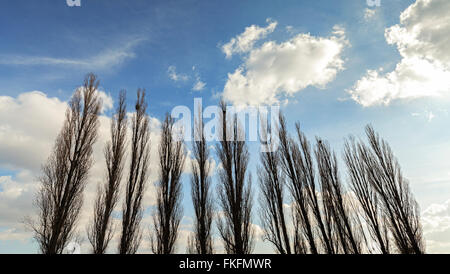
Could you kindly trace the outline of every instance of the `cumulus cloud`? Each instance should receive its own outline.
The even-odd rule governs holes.
[[[114,101],[110,94],[103,91],[97,91],[99,98],[102,103],[102,106],[101,113],[103,113],[106,111],[113,109]]]
[[[450,2],[445,0],[418,0],[410,6],[400,15],[400,23],[385,30],[385,37],[388,44],[396,46],[402,58],[393,71],[384,74],[382,70],[368,70],[365,76],[357,82],[348,92],[354,100],[364,106],[369,106],[382,104],[387,105],[393,100],[402,99],[413,99],[427,97],[435,97],[449,94],[450,88],[450,53],[448,49],[450,26]]]
[[[35,171],[39,169],[41,164],[47,157],[53,145],[53,141],[58,133],[64,120],[67,103],[59,100],[58,98],[49,98],[43,92],[36,91],[21,94],[15,98],[8,96],[0,96],[0,152],[0,168],[17,169],[24,169]],[[113,107],[113,100],[110,95],[98,90],[99,96],[103,103],[102,111],[108,110]]]
[[[23,226],[19,225],[24,219],[24,213],[32,212],[33,208],[32,202],[37,189],[38,189],[38,184],[32,173],[28,171],[22,171],[13,178],[10,176],[0,176],[0,227],[7,228],[7,232],[15,233],[18,231],[23,231]],[[5,234],[5,232],[0,232],[0,238],[2,238],[1,234]],[[26,233],[20,233],[20,235],[26,235]]]
[[[7,240],[26,240],[31,238],[31,233],[25,230],[22,222],[25,216],[33,212],[33,202],[38,185],[37,177],[41,165],[47,158],[53,146],[53,141],[56,137],[63,122],[67,103],[55,98],[49,98],[44,93],[36,91],[19,94],[16,98],[5,96],[0,96],[0,169],[9,171],[15,176],[0,176],[0,227],[5,228],[0,233],[0,239]]]
[[[265,27],[261,27],[254,25],[246,28],[245,31],[236,37],[231,39],[230,41],[222,46],[222,50],[225,54],[227,58],[231,58],[233,54],[239,53],[240,54],[245,53],[253,49],[255,42],[266,37],[266,36],[274,31],[277,25],[277,21],[271,21],[270,19],[266,19],[268,25]]]
[[[274,41],[268,41],[257,48],[252,48],[244,59],[244,63],[232,73],[228,74],[228,78],[223,91],[223,98],[237,105],[241,104],[248,105],[269,104],[278,103],[281,95],[291,96],[309,86],[324,88],[329,82],[333,80],[338,72],[343,69],[343,61],[341,56],[344,48],[348,43],[345,39],[345,30],[341,27],[335,26],[331,37],[316,37],[309,34],[299,34],[282,43],[278,43]]]
[[[107,111],[113,109],[114,103],[114,101],[110,93],[107,93],[104,91],[97,89],[96,92],[99,99],[101,103],[101,106],[100,113],[103,114]],[[84,87],[82,86],[77,89],[81,91],[81,93],[84,89]]]
[[[63,122],[65,113],[67,107],[67,103],[59,100],[58,98],[49,98],[43,92],[36,91],[21,94],[15,98],[7,96],[0,96],[0,168],[4,168],[13,170],[26,169],[34,172],[39,170],[41,164],[47,157],[53,145],[53,141],[56,137]]]
[[[424,234],[426,241],[427,251],[431,253],[443,253],[447,252],[450,245],[450,200],[449,200],[441,204],[434,204],[430,205],[427,209],[422,212],[422,222]]]
[[[35,212],[33,201],[39,185],[38,178],[41,164],[45,162],[53,147],[53,143],[63,123],[68,103],[55,98],[50,98],[44,93],[36,91],[19,94],[16,98],[6,96],[0,96],[0,169],[4,172],[6,171],[12,175],[0,176],[0,229],[0,240],[31,240],[31,232],[26,230],[22,222],[25,216],[33,216]],[[104,157],[103,153],[105,144],[110,139],[110,118],[102,114],[99,118],[99,137],[93,148],[94,165],[90,171],[89,178],[84,194],[84,203],[78,224],[78,229],[81,235],[85,235],[87,225],[91,219],[98,184],[103,182],[105,171]],[[155,204],[155,197],[154,182],[158,179],[157,168],[157,161],[151,161],[149,168],[150,174],[147,190],[144,197],[143,204],[145,208]],[[150,122],[151,136],[151,159],[157,159],[160,130],[160,120],[151,117]],[[110,96],[105,93],[99,94],[107,108],[112,108],[113,101],[109,101]],[[83,250],[88,252],[88,244],[84,236]],[[119,213],[122,202],[118,202],[117,213]],[[129,160],[123,172],[127,173]],[[117,228],[115,233],[121,232]],[[116,218],[115,223],[121,220]],[[122,187],[126,183],[122,182]]]

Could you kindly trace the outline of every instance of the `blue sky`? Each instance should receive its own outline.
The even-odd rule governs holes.
[[[380,7],[368,7],[366,0],[317,1],[249,1],[192,1],[149,1],[139,0],[127,1],[81,0],[81,7],[68,7],[65,0],[20,0],[2,2],[0,8],[0,97],[9,98],[19,105],[19,95],[37,91],[62,103],[68,100],[87,72],[94,72],[101,79],[101,89],[115,99],[121,89],[126,89],[131,107],[137,87],[148,90],[149,115],[160,120],[177,105],[185,105],[192,108],[195,97],[202,97],[204,106],[217,103],[233,73],[239,68],[245,67],[243,74],[248,80],[252,69],[245,61],[269,40],[278,46],[302,34],[344,45],[338,56],[343,65],[323,86],[311,85],[296,90],[289,96],[277,94],[279,101],[290,100],[282,108],[291,127],[298,120],[311,140],[317,135],[327,139],[340,157],[344,138],[351,134],[363,138],[364,126],[370,123],[389,141],[411,183],[412,189],[423,211],[434,205],[443,205],[450,197],[450,177],[448,111],[450,104],[448,93],[438,90],[439,97],[424,93],[412,95],[404,92],[399,64],[404,60],[416,60],[425,54],[420,50],[404,53],[400,38],[389,44],[385,35],[387,29],[398,24],[408,32],[408,27],[426,20],[428,7],[417,6],[413,11],[420,18],[400,23],[400,14],[417,1],[413,0],[381,1]],[[227,59],[222,47],[251,26],[266,28],[272,22],[276,22],[276,28],[254,43],[247,52],[235,54]],[[359,81],[370,74],[367,70],[377,70],[381,79],[388,79],[388,73],[394,71],[398,81],[385,97],[390,100],[382,102],[364,96],[364,87]],[[37,169],[34,163],[26,166],[8,164],[6,157],[0,158],[0,178],[10,177],[20,189],[20,176],[32,178]],[[0,252],[35,252],[36,248],[32,241],[4,234],[0,238]],[[184,208],[186,216],[192,216],[187,176],[185,176]],[[449,51],[438,46],[441,40],[426,40],[431,49],[445,57],[450,55]],[[256,179],[255,167],[258,159],[256,144],[251,144],[251,171]],[[345,31],[345,41],[332,38],[335,25]],[[20,230],[5,221],[0,227],[0,232]],[[306,73],[310,64],[302,64],[299,58],[296,74]],[[442,62],[440,73],[447,75],[450,62]],[[200,91],[192,90],[198,80],[205,85]],[[0,117],[0,144],[7,141],[3,135]],[[435,4],[448,8],[444,1],[434,0]],[[431,241],[437,251],[444,247]],[[0,154],[10,153],[0,145]],[[345,180],[345,170],[341,164],[341,175]],[[373,80],[370,84],[385,83]],[[4,190],[0,179],[0,193]],[[259,247],[260,252],[268,247]],[[27,133],[31,139],[34,133]]]

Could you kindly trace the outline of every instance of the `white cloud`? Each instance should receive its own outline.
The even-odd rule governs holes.
[[[53,146],[53,141],[56,137],[64,120],[67,103],[61,101],[57,98],[49,98],[43,92],[36,91],[21,94],[15,98],[7,96],[0,96],[0,168],[15,170],[28,170],[34,172],[39,171],[40,166],[47,158]],[[99,91],[99,95],[103,102],[103,111],[112,108],[113,102],[112,98],[104,92]]]
[[[102,103],[102,106],[101,113],[103,113],[106,111],[113,109],[114,101],[110,94],[103,91],[97,91],[99,98]]]
[[[446,95],[450,92],[450,53],[448,49],[450,26],[450,2],[446,0],[418,0],[402,13],[400,17],[400,24],[392,26],[385,31],[386,42],[396,46],[402,58],[393,72],[383,74],[376,70],[369,70],[365,76],[356,83],[352,89],[348,91],[354,100],[364,106],[383,104],[387,105],[392,101],[398,99],[413,99],[425,97],[434,97]]]
[[[443,253],[448,252],[448,248],[450,248],[450,199],[442,204],[432,204],[426,209],[422,212],[422,220],[423,230],[426,241],[426,245],[428,253]]]
[[[237,105],[242,104],[253,105],[278,103],[281,95],[291,96],[309,86],[324,88],[329,82],[333,80],[338,72],[343,69],[343,62],[341,55],[344,48],[348,43],[345,39],[345,29],[336,25],[333,29],[333,35],[329,37],[315,37],[308,34],[299,34],[284,42],[267,41],[258,48],[251,49],[243,64],[232,73],[228,74],[228,79],[223,90],[223,98]]]
[[[32,56],[10,55],[1,55],[0,61],[0,65],[32,66],[44,65],[47,66],[63,66],[76,68],[84,70],[89,70],[98,71],[107,70],[120,65],[129,60],[135,58],[134,48],[145,39],[134,39],[119,47],[115,48],[106,49],[96,55],[86,58],[62,58],[43,56]]]
[[[106,93],[105,91],[99,90],[97,88],[96,92],[101,103],[101,106],[100,113],[103,114],[107,111],[113,109],[114,103],[114,99],[112,98],[110,93]],[[81,92],[85,89],[83,88],[85,87],[81,86],[77,89],[80,90]]]
[[[33,212],[33,202],[38,185],[37,176],[41,165],[47,158],[52,148],[53,143],[63,122],[67,103],[55,98],[49,98],[42,92],[35,91],[21,94],[15,98],[0,95],[0,169],[9,170],[16,176],[0,176],[0,227],[7,229],[0,232],[0,240],[29,240],[32,234],[24,229],[23,221],[25,216]]]
[[[169,78],[176,82],[181,81],[185,81],[189,80],[189,76],[188,76],[185,74],[177,74],[175,66],[169,66],[168,71]]]
[[[191,68],[195,75],[195,82],[192,88],[193,91],[201,91],[205,88],[206,84],[206,83],[201,80],[200,75],[197,71],[196,65]]]
[[[206,86],[206,82],[202,81],[200,75],[197,71],[196,65],[192,66],[192,72],[188,74],[182,73],[177,73],[176,67],[172,65],[168,67],[168,71],[167,71],[169,78],[175,82],[180,82],[192,84],[192,86],[191,90],[194,91],[202,91]]]
[[[68,104],[56,98],[50,98],[42,92],[35,91],[21,94],[15,98],[7,96],[0,96],[0,169],[16,175],[12,176],[0,176],[0,229],[0,240],[30,240],[31,232],[24,229],[23,219],[27,216],[33,216],[35,212],[33,202],[39,183],[37,177],[40,173],[40,165],[45,162],[51,151],[55,139],[63,123]],[[93,148],[94,165],[90,171],[90,176],[84,194],[85,199],[78,224],[78,229],[81,235],[86,239],[85,235],[87,224],[91,219],[98,183],[102,183],[105,173],[105,167],[103,151],[105,144],[110,139],[110,118],[102,114],[100,118],[99,137]],[[157,169],[158,165],[157,161],[150,161],[150,176],[143,202],[144,208],[155,204],[154,189],[154,183],[158,177]],[[151,159],[157,159],[160,129],[160,121],[152,117],[150,121],[151,135]],[[86,241],[82,245],[83,250],[88,252],[88,245]],[[106,107],[111,108],[113,103],[107,99]],[[128,160],[123,171],[126,175],[128,168]],[[116,210],[120,210],[122,204],[120,200]],[[103,92],[103,100],[110,97]],[[115,233],[121,232],[118,225]],[[114,250],[118,246],[112,246]],[[126,185],[123,180],[122,186]]]
[[[17,241],[26,242],[31,236],[30,232],[29,232],[22,228],[11,228],[0,232],[0,241]]]
[[[192,89],[192,90],[197,91],[201,91],[205,88],[206,84],[206,83],[201,81],[200,78],[197,78],[195,83]]]
[[[56,137],[64,119],[67,103],[61,101],[57,98],[49,98],[43,92],[33,91],[34,92],[22,93],[16,98],[5,96],[0,96],[0,168],[5,168],[13,170],[26,169],[34,172],[39,170],[41,164],[48,156],[53,145],[53,141]]]
[[[14,178],[7,176],[0,176],[0,227],[5,228],[19,230],[23,229],[22,221],[24,221],[25,213],[32,212],[33,208],[32,202],[33,202],[35,193],[38,188],[38,184],[33,176],[33,174],[28,171],[22,171]]]
[[[257,242],[264,241],[264,237],[265,233],[262,227],[256,224],[252,223],[251,225],[252,227],[255,239],[254,238],[255,242]]]
[[[231,39],[230,41],[222,46],[222,50],[225,54],[227,58],[231,58],[233,54],[239,53],[240,54],[248,52],[253,49],[255,42],[266,37],[266,36],[274,31],[278,23],[275,20],[274,22],[269,19],[267,19],[268,24],[265,28],[254,25],[246,28],[245,31],[236,37]]]

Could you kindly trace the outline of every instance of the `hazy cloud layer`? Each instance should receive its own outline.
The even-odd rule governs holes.
[[[137,45],[144,41],[144,39],[134,39],[118,47],[111,48],[107,48],[95,55],[85,58],[66,58],[62,57],[40,56],[12,55],[0,55],[0,65],[29,66],[62,66],[66,67],[92,71],[100,71],[109,70],[122,64],[127,61],[136,57],[134,50]]]

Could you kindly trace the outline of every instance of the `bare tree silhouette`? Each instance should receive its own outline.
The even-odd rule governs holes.
[[[339,254],[381,253],[424,254],[425,249],[418,205],[388,143],[380,137],[370,125],[366,127],[368,145],[351,137],[345,141],[343,156],[349,180],[348,189],[340,177],[337,157],[327,142],[318,137],[313,147],[296,123],[294,138],[289,135],[284,115],[280,113],[278,125],[279,150],[261,153],[258,169],[260,216],[265,238],[281,254]],[[42,168],[41,183],[35,202],[38,209],[38,220],[28,220],[43,254],[61,254],[69,241],[80,241],[75,231],[83,200],[83,193],[93,161],[93,145],[97,138],[101,105],[97,90],[99,83],[93,73],[85,77],[84,86],[76,91],[70,100],[63,127],[56,140],[52,153]],[[228,113],[226,103],[221,102],[220,125],[218,129],[221,139],[216,145],[216,152],[222,168],[218,170],[218,199],[221,211],[217,219],[217,227],[227,254],[251,254],[254,243],[254,230],[252,226],[252,200],[251,177],[248,173],[249,154],[241,126],[235,113]],[[159,149],[159,181],[157,185],[157,205],[153,215],[153,231],[150,236],[152,252],[158,254],[174,254],[183,209],[181,204],[182,192],[181,178],[187,154],[179,130],[167,113],[162,128]],[[131,119],[131,157],[122,210],[122,226],[118,251],[122,254],[135,254],[142,240],[141,222],[143,215],[142,202],[149,174],[150,148],[150,119],[146,112],[145,90],[138,90],[134,114]],[[86,231],[94,253],[104,254],[113,236],[114,229],[111,216],[119,199],[120,185],[123,176],[128,125],[124,90],[122,91],[110,128],[111,140],[106,144],[104,152],[107,170],[105,181],[99,185],[94,207],[94,216]],[[191,194],[195,212],[194,232],[188,239],[188,253],[213,254],[212,224],[214,211],[211,189],[211,159],[204,132],[204,125],[201,114],[195,120],[191,185]],[[285,207],[287,202],[291,202],[291,228]],[[266,127],[263,131],[266,138],[269,131]]]
[[[360,142],[360,150],[359,161],[364,163],[370,185],[376,190],[382,205],[382,210],[389,226],[390,231],[393,237],[393,241],[398,251],[404,254],[420,254],[425,253],[420,218],[419,207],[410,190],[408,181],[404,178],[399,164],[387,142],[379,137],[371,126],[366,126],[366,132],[370,146],[370,148]]]
[[[94,208],[94,218],[88,229],[88,237],[93,249],[93,253],[98,254],[104,254],[112,237],[114,230],[111,220],[111,215],[118,201],[120,186],[124,165],[124,160],[126,148],[126,137],[127,125],[126,112],[125,91],[122,91],[119,96],[119,104],[115,114],[112,118],[110,133],[111,133],[111,139],[106,145],[104,152],[107,170],[106,182],[99,186],[96,200]]]
[[[330,254],[341,253],[361,253],[365,245],[365,239],[360,218],[354,211],[354,207],[350,200],[345,198],[346,192],[339,177],[336,157],[325,142],[318,138],[316,144],[314,156],[309,142],[297,122],[296,127],[297,141],[289,136],[284,116],[280,113],[279,120],[279,131],[280,148],[279,152],[280,164],[288,184],[293,202],[292,207],[292,213],[294,229],[293,241],[295,253],[325,253]],[[317,164],[317,173],[315,168],[314,160]]]
[[[222,165],[223,169],[219,170],[219,183],[218,188],[219,200],[223,216],[219,217],[217,223],[218,229],[224,245],[225,251],[229,254],[251,254],[253,247],[253,240],[254,234],[251,222],[252,203],[251,186],[251,182],[250,175],[247,180],[247,170],[249,158],[249,154],[236,116],[232,117],[227,117],[227,109],[226,104],[222,101],[220,117],[221,123],[220,131],[221,141],[217,144],[216,149],[218,157]]]
[[[63,127],[56,140],[53,151],[46,163],[42,168],[41,185],[35,202],[38,208],[38,221],[30,223],[41,252],[47,254],[58,254],[62,253],[68,241],[73,240],[75,227],[83,202],[83,193],[88,177],[88,173],[93,163],[92,156],[92,147],[97,138],[98,120],[98,115],[101,108],[101,104],[97,92],[98,82],[95,75],[89,74],[85,77],[84,86],[76,91],[69,103],[69,108],[66,113],[66,117]]]
[[[212,224],[214,213],[212,198],[212,194],[210,190],[211,184],[211,167],[209,151],[204,133],[204,125],[202,115],[201,116],[202,111],[200,108],[199,116],[195,121],[194,125],[196,128],[194,132],[195,136],[195,140],[193,142],[193,151],[194,159],[192,163],[191,190],[191,194],[195,212],[194,229],[194,235],[188,239],[188,249],[189,253],[206,254],[213,254]]]
[[[260,204],[260,219],[265,233],[264,238],[270,242],[275,246],[277,252],[281,254],[291,254],[292,252],[291,241],[284,209],[285,199],[285,177],[281,170],[280,157],[280,153],[276,151],[273,142],[270,143],[271,148],[269,152],[262,152],[260,155],[260,166],[258,169],[258,173],[261,195],[259,200]],[[263,129],[263,139],[268,141],[269,132],[266,125]],[[273,140],[274,136],[271,136],[271,140]]]
[[[280,165],[287,179],[288,184],[293,200],[292,213],[294,225],[294,251],[297,253],[311,253],[316,254],[320,251],[317,245],[317,236],[313,227],[313,221],[311,217],[311,208],[308,201],[308,186],[306,183],[304,170],[302,170],[303,160],[301,152],[295,141],[289,136],[284,116],[280,112],[279,122],[280,158]]]
[[[321,246],[322,252],[329,254],[333,254],[337,252],[336,248],[336,244],[334,240],[333,233],[331,216],[328,213],[323,206],[323,201],[320,192],[320,185],[316,178],[316,171],[314,167],[314,161],[311,146],[308,140],[304,134],[300,129],[300,126],[297,122],[296,126],[296,130],[298,141],[298,149],[293,149],[293,151],[297,151],[294,155],[298,166],[305,184],[305,191],[313,221],[312,222],[316,224],[317,237]]]
[[[317,138],[315,153],[318,166],[323,204],[324,209],[331,217],[331,221],[333,228],[338,240],[339,245],[336,250],[348,254],[359,254],[362,250],[364,242],[364,238],[362,234],[362,228],[359,217],[356,216],[356,212],[352,212],[353,206],[345,199],[344,195],[346,194],[339,177],[337,159],[327,143],[319,138]]]
[[[137,99],[135,107],[136,112],[133,114],[132,121],[131,156],[129,175],[126,187],[125,198],[122,210],[122,229],[119,247],[120,254],[134,254],[138,250],[142,236],[140,225],[142,218],[142,201],[146,187],[148,176],[148,171],[150,148],[150,139],[149,118],[146,112],[147,105],[145,101],[145,90],[138,90],[137,95]]]
[[[157,194],[157,205],[156,211],[153,217],[154,225],[154,234],[151,235],[152,251],[157,254],[173,254],[177,238],[179,225],[182,218],[182,212],[181,201],[182,195],[181,191],[182,187],[180,179],[184,166],[186,155],[183,143],[180,136],[176,136],[178,128],[174,128],[174,120],[167,114],[164,122],[162,126],[161,141],[159,148],[159,180]]]
[[[389,231],[386,217],[383,215],[382,202],[379,195],[370,182],[368,167],[363,160],[364,158],[368,158],[367,153],[369,153],[366,147],[360,143],[356,143],[353,137],[346,141],[344,149],[344,159],[347,167],[351,188],[355,196],[359,203],[359,207],[362,212],[362,216],[368,226],[368,230],[371,240],[377,245],[377,249],[383,254],[387,254],[391,253],[391,245],[389,237]]]

